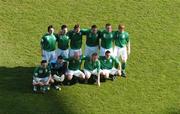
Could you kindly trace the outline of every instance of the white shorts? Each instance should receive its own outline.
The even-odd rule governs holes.
[[[60,55],[66,58],[68,58],[69,54],[69,49],[65,50],[59,49],[60,48],[56,49],[56,53],[57,57]]]
[[[82,53],[82,50],[81,49],[77,49],[73,50],[75,49],[70,49],[69,52],[69,57],[75,56],[74,55],[74,53],[79,52],[81,57]]]
[[[34,77],[33,78],[33,83],[37,83],[42,82],[44,83],[48,81],[49,77],[42,78]]]
[[[98,46],[91,47],[86,45],[85,50],[85,56],[90,56],[94,53],[98,53]]]
[[[115,46],[114,49],[114,56],[118,58],[121,57],[122,60],[126,62],[127,60],[127,50],[126,46],[121,48],[117,46]]]
[[[118,69],[117,69],[113,67],[112,69],[104,69],[100,71],[106,73],[107,73],[111,75],[117,75],[118,73]]]
[[[105,56],[105,52],[108,51],[112,52],[111,53],[111,56],[114,56],[113,52],[113,48],[107,49],[106,49],[102,47],[100,47],[100,56]]]
[[[84,74],[82,71],[78,70],[68,70],[66,74],[66,75],[70,75],[73,76],[73,75],[77,77],[80,77],[80,75],[84,77],[82,78],[85,78],[83,74]]]
[[[87,76],[91,76],[91,74],[96,75],[97,77],[98,74],[97,69],[95,69],[92,71],[85,69],[84,70],[84,74]],[[100,70],[99,72],[101,72]]]
[[[42,54],[42,60],[47,60],[47,62],[49,62],[56,61],[57,57],[56,59],[56,55],[55,51],[53,51],[47,52],[49,51],[41,50],[43,51]]]

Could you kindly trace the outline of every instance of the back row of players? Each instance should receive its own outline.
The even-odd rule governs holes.
[[[59,33],[55,34],[54,29],[52,25],[48,26],[48,32],[42,37],[41,42],[42,57],[41,66],[37,67],[34,72],[33,81],[34,88],[32,89],[37,92],[37,85],[43,86],[44,85],[49,85],[50,82],[58,81],[62,81],[62,77],[66,76],[65,77],[68,81],[72,80],[73,76],[79,77],[79,78],[87,80],[93,75],[97,75],[97,83],[100,87],[100,78],[109,78],[110,75],[113,78],[118,75],[124,77],[126,77],[125,69],[126,65],[127,58],[130,53],[130,42],[128,33],[125,30],[125,25],[122,24],[118,25],[118,31],[112,31],[112,27],[110,23],[105,25],[105,30],[98,30],[97,25],[92,25],[91,29],[81,29],[79,24],[76,24],[73,30],[69,31],[66,25],[62,25]],[[86,37],[86,43],[84,56],[82,56],[82,48],[81,50],[82,45],[83,35],[87,36]],[[82,73],[81,66],[82,60],[85,60],[83,72]],[[50,64],[51,68],[48,68],[48,63]],[[56,83],[55,88],[59,88]],[[45,91],[45,87],[41,89]],[[56,44],[58,48],[56,50]],[[54,71],[57,73],[52,73]]]

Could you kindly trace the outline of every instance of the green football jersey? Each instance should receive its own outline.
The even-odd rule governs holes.
[[[69,62],[68,69],[71,70],[80,70],[81,68],[82,61],[86,58],[82,57],[79,58],[81,59],[76,59],[73,57],[69,57],[71,58],[64,59]]]
[[[66,50],[69,48],[69,36],[66,34],[62,35],[56,35],[58,46],[59,49]]]
[[[69,30],[68,35],[69,37],[71,41],[70,40],[70,45],[71,49],[80,49],[82,45],[82,36],[86,34],[86,31],[82,30],[78,33],[74,32],[74,30],[70,31]]]
[[[114,34],[115,36],[114,32],[108,32],[105,30],[101,32],[101,37],[100,35],[101,39],[101,46],[106,49],[109,49],[113,47]]]
[[[93,61],[89,58],[91,57],[86,57],[86,59],[84,63],[84,68],[88,70],[92,71],[96,69],[97,69],[98,73],[100,69],[100,61],[99,60],[95,61]]]
[[[34,73],[34,77],[42,78],[49,77],[51,73],[50,67],[48,66],[47,68],[43,68],[40,66],[39,66],[35,68]]]
[[[48,51],[54,51],[56,48],[56,38],[54,34],[46,34],[42,37],[41,42],[41,46],[43,50]]]
[[[127,45],[129,41],[129,34],[126,32],[121,32],[117,31],[115,34],[115,39],[114,37],[115,43],[115,45],[119,47],[123,47]]]
[[[91,29],[90,31],[89,29],[86,33],[86,45],[90,47],[97,46],[99,45],[100,32],[99,31],[96,33],[92,33]]]
[[[118,59],[117,58],[113,58],[112,56],[108,59],[104,56],[102,56],[98,59],[100,60],[101,68],[102,69],[112,69],[113,67],[118,68],[118,67],[120,63]]]

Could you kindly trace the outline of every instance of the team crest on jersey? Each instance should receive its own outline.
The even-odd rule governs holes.
[[[103,34],[103,37],[106,38],[106,34]]]
[[[56,37],[53,37],[54,40],[56,40]]]
[[[123,40],[125,38],[125,34],[123,34],[122,36]]]
[[[110,59],[110,63],[112,63],[112,59]]]
[[[39,70],[40,75],[42,72],[43,74],[43,70]]]

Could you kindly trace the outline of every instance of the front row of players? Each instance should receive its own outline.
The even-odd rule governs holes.
[[[53,62],[52,62],[48,64],[46,60],[41,60],[41,65],[35,68],[33,78],[33,91],[35,92],[39,89],[41,90],[40,91],[44,93],[50,89],[50,85],[54,86],[57,90],[61,90],[60,85],[60,84],[64,83],[68,85],[72,84],[78,81],[88,83],[96,83],[99,87],[100,85],[100,80],[102,81],[108,79],[112,79],[113,81],[116,77],[121,75],[121,65],[118,59],[115,58],[111,56],[111,52],[110,51],[106,51],[104,56],[100,56],[98,59],[98,55],[97,53],[93,53],[90,57],[81,57],[79,53],[75,53],[74,56],[71,57],[67,59],[63,59],[63,57],[62,56],[58,56],[57,61]],[[84,61],[84,68],[82,71],[81,66],[83,59]]]

